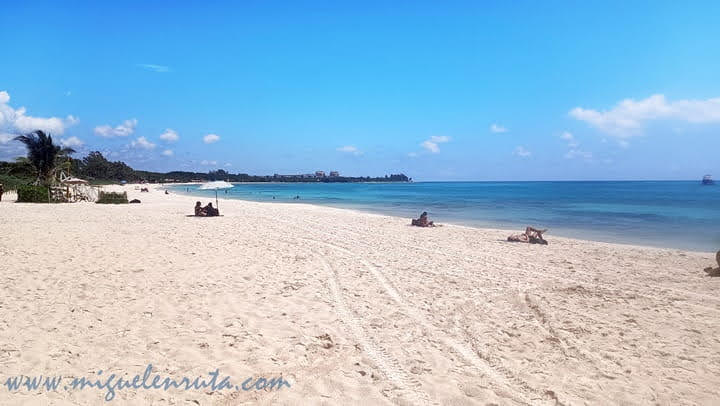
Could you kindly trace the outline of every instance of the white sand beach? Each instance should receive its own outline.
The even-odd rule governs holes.
[[[284,377],[291,385],[280,390],[240,391],[122,389],[109,404],[198,405],[276,404],[605,405],[717,405],[720,398],[720,278],[708,278],[702,268],[716,266],[714,254],[601,243],[554,237],[550,229],[548,247],[505,242],[510,231],[447,226],[435,228],[410,227],[407,219],[301,204],[276,204],[220,200],[221,218],[190,218],[196,197],[163,194],[159,187],[144,194],[127,184],[128,195],[143,202],[129,205],[0,203],[0,384],[13,375],[91,376],[98,371],[123,375],[141,374],[150,362],[163,377],[202,376],[215,369],[237,381],[253,376]],[[104,403],[102,389],[10,392],[1,386],[1,405],[87,405]]]

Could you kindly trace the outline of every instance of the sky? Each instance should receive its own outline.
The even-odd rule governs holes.
[[[138,169],[162,171],[224,169],[233,173],[286,174],[336,170],[354,177],[404,173],[416,180],[564,180],[699,179],[707,173],[720,175],[720,1],[610,1],[577,2],[531,1],[381,1],[105,2],[3,2],[0,13],[0,160],[25,154],[14,136],[37,129],[49,131],[58,141],[77,150],[77,158],[95,150]]]

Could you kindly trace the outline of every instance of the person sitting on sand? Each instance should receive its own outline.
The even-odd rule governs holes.
[[[0,201],[2,200],[2,196],[4,192],[4,189],[3,184],[0,183]]]
[[[201,206],[201,202],[199,201],[197,201],[195,206],[194,208],[195,216],[207,216],[207,213],[205,209]]]
[[[435,225],[433,221],[428,221],[428,216],[427,212],[423,212],[418,219],[412,219],[411,221],[411,225],[421,227],[435,227]]]
[[[203,208],[203,209],[206,213],[207,216],[219,216],[219,210],[218,210],[213,207],[211,202],[209,202],[208,205]]]
[[[547,241],[543,238],[542,234],[548,231],[547,229],[541,230],[536,229],[532,227],[528,226],[524,233],[512,235],[507,238],[507,241],[514,242],[521,242],[533,244],[537,244],[548,245]]]

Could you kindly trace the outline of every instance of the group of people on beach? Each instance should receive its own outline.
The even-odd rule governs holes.
[[[210,201],[206,206],[202,207],[201,202],[197,200],[194,210],[195,216],[206,217],[219,216],[219,211],[216,207],[215,209]]]
[[[538,244],[547,245],[548,243],[543,237],[543,233],[547,232],[547,229],[542,230],[527,226],[525,232],[519,234],[515,234],[507,237],[507,241],[512,242],[520,242],[532,244]],[[423,211],[418,219],[411,219],[411,226],[426,227],[435,227],[434,222],[428,219],[428,213]]]

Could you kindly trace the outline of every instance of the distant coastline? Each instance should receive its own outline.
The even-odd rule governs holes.
[[[59,166],[73,177],[78,177],[89,181],[94,184],[102,184],[126,182],[131,183],[141,182],[154,183],[198,183],[217,180],[222,180],[235,183],[265,183],[269,182],[288,183],[348,183],[371,182],[412,182],[412,178],[401,173],[375,177],[365,176],[343,176],[337,171],[324,172],[319,170],[312,173],[283,175],[279,174],[267,175],[251,175],[244,173],[232,174],[222,169],[212,170],[205,172],[181,171],[158,172],[139,170],[134,169],[122,161],[108,161],[100,151],[94,151],[80,159],[73,158],[69,156],[63,158]],[[32,183],[37,177],[33,167],[24,157],[11,162],[0,161],[0,183],[9,186],[5,189],[13,189],[18,185]]]

